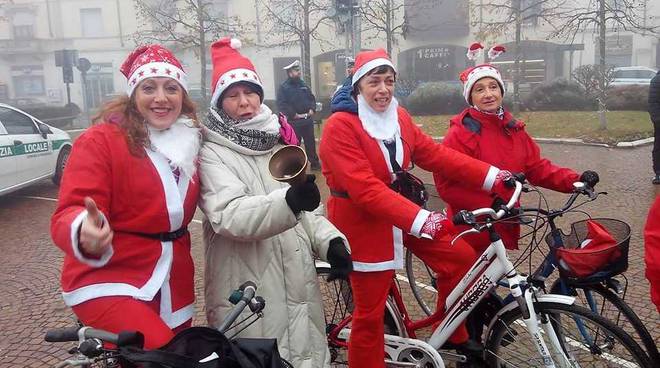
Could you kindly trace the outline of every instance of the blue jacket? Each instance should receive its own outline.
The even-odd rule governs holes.
[[[331,111],[332,113],[337,112],[348,112],[352,113],[357,114],[358,107],[356,102],[351,95],[353,90],[352,83],[352,77],[348,76],[344,81],[342,86],[333,96],[330,103]]]

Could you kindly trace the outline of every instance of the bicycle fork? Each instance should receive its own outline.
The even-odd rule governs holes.
[[[512,294],[517,302],[522,314],[523,320],[530,335],[542,359],[544,367],[549,368],[557,368],[553,360],[543,335],[547,336],[551,347],[563,361],[561,367],[572,365],[561,346],[559,339],[549,318],[545,315],[541,316],[541,322],[539,319],[534,308],[533,299],[535,291],[533,286],[528,287],[523,291],[521,287],[521,283],[526,282],[524,278],[516,274],[509,278],[510,288]]]

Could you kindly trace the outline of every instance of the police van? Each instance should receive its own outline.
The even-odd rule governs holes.
[[[47,125],[30,115],[14,107],[0,103],[0,196],[24,187],[46,178],[51,178],[55,184],[59,184],[62,176],[63,170],[71,150],[72,144],[70,136],[64,131]]]

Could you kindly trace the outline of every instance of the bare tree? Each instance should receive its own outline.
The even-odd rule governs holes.
[[[659,27],[647,24],[645,17],[647,1],[643,0],[590,0],[579,2],[571,2],[552,19],[548,21],[554,27],[554,31],[550,33],[550,37],[554,37],[566,39],[573,41],[577,34],[593,30],[597,34],[599,59],[597,65],[599,70],[596,74],[598,78],[598,106],[600,129],[607,129],[606,113],[607,76],[609,67],[606,62],[606,36],[608,31],[626,31],[636,33],[647,33],[656,34],[660,31]]]
[[[365,34],[369,34],[368,39],[380,39],[384,36],[386,40],[386,47],[387,51],[391,56],[393,43],[396,43],[397,39],[403,35],[406,30],[406,25],[403,15],[405,11],[406,3],[410,3],[410,1],[400,0],[363,0],[360,6],[360,14]]]
[[[432,28],[418,25],[414,25],[406,19],[406,14],[412,10],[417,14],[423,13],[425,9],[429,9],[433,6],[431,2],[423,0],[362,0],[358,11],[362,21],[362,29],[365,34],[369,34],[368,39],[386,40],[386,47],[388,54],[392,54],[393,44],[397,43],[399,38],[412,31],[427,31]],[[438,1],[442,4],[442,0]]]
[[[521,80],[521,42],[523,38],[523,25],[535,25],[542,21],[547,21],[557,15],[558,7],[564,4],[565,0],[508,0],[504,1],[490,0],[473,1],[472,4],[474,8],[473,17],[478,28],[477,37],[482,40],[495,39],[507,35],[513,30],[515,35],[513,51],[514,55],[513,78],[513,113],[518,114],[520,110],[520,95],[519,88]],[[484,13],[488,14],[488,19],[484,19]]]
[[[319,27],[327,22],[330,18],[327,10],[334,6],[332,0],[255,0],[259,2],[260,8],[265,10],[266,18],[260,26],[263,31],[265,29],[262,46],[271,47],[290,47],[298,45],[300,49],[303,79],[309,82],[311,78],[311,45],[312,39],[318,42],[324,42],[319,31]]]
[[[138,31],[133,36],[137,44],[150,42],[167,43],[174,43],[177,48],[184,49],[192,49],[200,61],[200,82],[202,99],[208,102],[207,93],[208,84],[207,79],[206,64],[209,40],[212,41],[223,36],[235,34],[240,27],[240,23],[237,18],[218,13],[215,9],[214,0],[136,0],[137,10],[142,22],[138,26]]]

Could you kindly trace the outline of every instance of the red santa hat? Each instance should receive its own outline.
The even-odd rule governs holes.
[[[387,53],[384,49],[380,48],[372,51],[363,51],[357,54],[353,69],[354,73],[352,79],[352,84],[353,86],[366,74],[373,69],[383,65],[389,66],[396,72],[396,70]]]
[[[215,42],[211,46],[211,55],[213,66],[212,91],[211,106],[215,106],[223,92],[231,85],[238,82],[245,82],[250,83],[255,86],[258,93],[263,101],[263,87],[259,77],[254,66],[250,60],[240,54],[239,50],[242,44],[240,40],[234,38],[226,37]]]
[[[471,101],[470,97],[471,91],[475,83],[482,78],[489,77],[495,79],[498,83],[502,92],[503,97],[505,93],[505,89],[502,77],[498,69],[493,65],[486,63],[474,67],[470,67],[460,73],[459,77],[463,85],[463,94],[467,103],[471,105]],[[498,45],[491,47],[488,53],[490,59],[493,60],[505,52],[505,47]]]
[[[127,94],[131,96],[136,86],[144,79],[154,77],[165,77],[175,79],[186,92],[188,88],[187,81],[187,76],[183,69],[181,64],[171,51],[160,45],[155,44],[140,46],[130,53],[120,68],[120,72],[127,78],[128,87]]]

